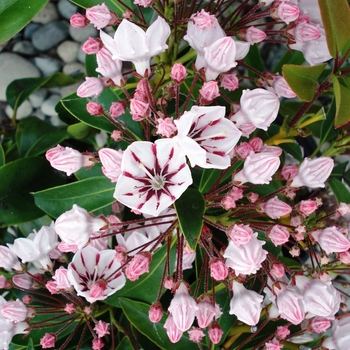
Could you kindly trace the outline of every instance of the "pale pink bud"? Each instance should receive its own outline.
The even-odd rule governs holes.
[[[239,86],[239,81],[236,74],[224,74],[221,76],[220,83],[221,87],[230,91],[232,91],[236,90]]]
[[[112,182],[117,182],[118,178],[121,173],[121,164],[123,155],[123,151],[121,150],[116,150],[108,148],[103,148],[98,151],[98,152],[100,160],[102,164],[102,171],[106,177],[108,177],[111,181]]]
[[[274,263],[271,268],[270,271],[273,276],[277,278],[282,278],[285,274],[284,265],[279,263]]]
[[[231,190],[229,191],[228,195],[236,201],[243,198],[243,189],[233,186]]]
[[[287,24],[294,21],[298,19],[300,12],[299,7],[291,2],[281,1],[282,2],[278,2],[278,5],[272,7],[272,11],[271,15],[275,18],[277,19],[281,19],[283,21]]]
[[[290,334],[290,329],[289,331],[288,326],[278,326],[276,332],[276,336],[279,338],[283,340],[287,338]]]
[[[9,271],[13,269],[20,271],[21,269],[21,265],[16,254],[9,249],[8,247],[0,245],[0,267],[1,267]]]
[[[164,288],[169,289],[167,290],[172,290],[175,284],[174,280],[172,276],[167,276],[164,280],[163,284]]]
[[[56,270],[54,275],[53,278],[56,282],[57,288],[62,289],[68,289],[72,286],[68,279],[67,274],[68,270],[63,267],[64,266],[60,266],[60,268]]]
[[[28,310],[26,306],[18,299],[15,301],[9,301],[4,305],[1,307],[0,311],[3,317],[15,323],[21,322],[25,320],[28,316]]]
[[[225,210],[229,210],[236,207],[236,205],[235,201],[232,197],[228,196],[226,196],[221,200],[221,204],[222,206]]]
[[[149,116],[150,112],[149,104],[140,100],[134,98],[130,100],[130,111],[132,115],[132,119],[136,121],[140,121]]]
[[[274,78],[273,83],[273,88],[278,97],[292,98],[296,97],[296,95],[292,89],[290,87],[284,78],[285,77],[280,76],[278,76]]]
[[[212,258],[214,259],[211,259],[209,264],[210,272],[210,276],[217,281],[220,281],[226,279],[228,275],[228,268],[225,264],[224,262],[217,258]]]
[[[156,133],[168,138],[172,136],[175,132],[177,130],[172,117],[170,118],[169,117],[162,119],[163,118],[158,118],[157,121],[158,122],[157,129]]]
[[[196,343],[200,343],[202,339],[205,335],[203,331],[199,328],[193,328],[192,330],[188,331],[189,337],[190,340]]]
[[[265,203],[260,204],[260,208],[262,212],[263,212],[271,218],[274,219],[278,219],[291,213],[292,209],[293,208],[283,201],[282,201],[276,196],[269,200]]]
[[[141,6],[147,8],[145,7],[150,7],[152,5],[153,1],[154,0],[134,0],[134,4]]]
[[[317,316],[313,318],[309,324],[309,330],[314,333],[324,333],[331,325],[331,321],[328,319],[324,317]]]
[[[75,311],[75,307],[73,303],[68,303],[70,304],[66,304],[64,310],[67,314],[73,314]]]
[[[170,314],[167,319],[164,325],[164,329],[165,328],[170,341],[173,343],[177,343],[181,338],[183,334],[183,332],[178,329],[174,321],[173,315],[171,314]]]
[[[341,202],[338,207],[337,210],[338,213],[343,216],[349,214],[350,212],[350,205],[345,203],[343,203]]]
[[[195,301],[189,294],[187,285],[183,282],[180,282],[179,286],[175,292],[175,296],[172,300],[168,309],[172,316],[175,324],[178,329],[182,332],[187,331],[191,326],[194,320],[196,312],[198,309],[197,303]]]
[[[142,274],[150,272],[149,271],[149,265],[152,260],[151,254],[147,252],[141,252],[136,254],[135,254],[131,260],[128,264],[125,271],[125,274],[128,279],[132,281],[138,280],[138,279]]]
[[[121,131],[117,130],[113,130],[112,135],[111,133],[111,138],[115,141],[121,141],[123,139],[123,135]]]
[[[218,344],[220,341],[224,332],[222,330],[220,326],[217,322],[213,322],[209,327],[208,333],[211,341],[214,344]]]
[[[92,350],[101,350],[104,346],[105,345],[102,340],[101,338],[95,338],[94,340],[93,338],[92,345]]]
[[[79,13],[76,13],[70,17],[70,25],[73,27],[78,28],[82,28],[86,26],[89,22],[85,16]]]
[[[265,344],[265,349],[268,350],[278,350],[283,349],[284,346],[275,338],[271,340],[266,343]]]
[[[57,283],[54,281],[49,281],[45,284],[45,288],[52,294],[56,294],[61,291],[60,290],[57,286]]]
[[[99,339],[100,338],[101,338],[107,334],[111,334],[110,333],[108,329],[110,324],[105,322],[101,320],[99,320],[95,325],[94,329]]]
[[[5,288],[7,284],[7,280],[5,276],[1,275],[0,276],[0,289],[4,289]]]
[[[19,275],[14,275],[12,278],[13,283],[20,288],[27,290],[32,288],[33,284],[33,280],[32,277],[27,274],[17,274]]]
[[[318,209],[316,202],[312,200],[302,200],[301,203],[300,201],[296,207],[296,208],[299,212],[300,213],[306,215],[304,216],[308,216],[310,215],[315,211]]]
[[[297,246],[293,246],[289,251],[289,252],[292,257],[296,257],[300,255],[300,248]]]
[[[171,71],[170,76],[173,81],[177,84],[181,84],[184,80],[185,78],[188,74],[185,67],[180,63],[175,63],[172,68]]]
[[[248,200],[252,203],[254,203],[258,200],[259,196],[257,193],[251,192],[247,195]]]
[[[126,105],[125,101],[119,101],[117,102],[112,102],[111,106],[109,110],[109,113],[112,118],[116,118],[124,114],[125,113]]]
[[[249,242],[253,235],[253,230],[247,225],[240,224],[236,224],[228,228],[227,232],[227,236],[238,246],[242,244],[245,244]]]
[[[212,15],[208,12],[206,12],[203,8],[201,11],[196,13],[193,17],[192,19],[197,28],[203,30],[211,27],[214,22],[216,19],[214,15]]]
[[[253,137],[253,138],[249,140],[249,143],[251,147],[252,147],[254,152],[256,153],[260,152],[263,146],[263,142],[261,138],[257,137]]]
[[[213,321],[216,314],[212,299],[207,295],[205,295],[199,299],[197,306],[198,306],[198,310],[196,312],[196,316],[199,328],[206,328]]]
[[[271,229],[267,234],[268,237],[272,242],[275,246],[279,246],[289,241],[290,234],[287,229],[283,226],[279,225],[274,225]]]
[[[43,336],[40,340],[40,345],[41,345],[43,349],[49,348],[53,348],[55,347],[56,335],[51,333],[45,333],[44,338]]]
[[[97,5],[87,9],[86,12],[86,16],[89,21],[93,24],[95,28],[99,30],[107,26],[112,19],[112,16],[110,11],[107,6],[103,3],[101,5]]]
[[[101,79],[102,78],[90,77],[85,77],[85,82],[80,85],[77,90],[77,95],[80,97],[97,97],[101,94],[103,90],[106,85],[105,80]]]
[[[101,39],[89,37],[82,46],[81,48],[84,53],[89,55],[92,54],[97,54],[99,51],[103,46]]]
[[[280,147],[274,146],[269,146],[265,144],[264,144],[260,152],[263,153],[267,153],[272,154],[278,157],[281,156],[282,152],[282,149]]]
[[[239,158],[243,160],[246,159],[253,150],[253,149],[249,143],[247,142],[243,142],[238,145],[236,145],[234,149],[235,153]]]
[[[122,61],[117,59],[113,59],[111,52],[107,48],[103,47],[104,48],[100,49],[96,55],[96,58],[98,66],[95,70],[105,77],[110,78],[116,86],[120,86],[123,84],[122,67]]]
[[[263,31],[253,26],[252,26],[247,29],[244,29],[240,31],[239,35],[245,40],[249,43],[252,44],[258,43],[262,41],[266,38],[266,33]]]
[[[122,15],[124,19],[131,20],[133,15],[134,14],[130,11],[126,11],[122,13],[124,14]]]
[[[346,252],[342,252],[338,253],[338,257],[340,261],[344,264],[345,264],[349,265],[350,263],[350,251],[344,251]]]
[[[291,30],[291,34],[293,35],[297,42],[305,43],[306,42],[319,39],[321,37],[321,33],[319,29],[315,26],[305,21],[302,21],[297,24],[293,30]]]
[[[312,236],[324,251],[328,254],[336,252],[347,252],[350,248],[350,243],[349,239],[342,234],[335,226],[325,228],[324,230],[318,230],[311,233]]]
[[[104,115],[104,111],[103,107],[99,103],[91,101],[87,103],[86,108],[86,109],[90,115],[95,116],[99,116]]]
[[[24,295],[22,299],[23,303],[28,305],[32,303],[33,301],[33,297],[30,295]]]
[[[203,102],[203,103],[208,104],[212,102],[216,97],[220,96],[220,94],[217,81],[208,81],[210,82],[205,82],[200,90],[199,90],[201,98]]]
[[[152,323],[159,323],[163,316],[163,312],[161,304],[158,302],[154,302],[151,306],[149,310],[149,318]]]
[[[134,94],[134,98],[136,98],[136,99],[144,102],[148,102],[148,90],[152,91],[151,90],[151,88],[147,80],[141,79],[137,84],[137,86]]]
[[[296,165],[284,165],[281,171],[281,175],[283,178],[284,179],[288,181],[289,180],[295,177],[298,173],[298,169]]]

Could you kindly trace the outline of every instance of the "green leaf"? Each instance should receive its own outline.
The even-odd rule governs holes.
[[[281,148],[286,152],[291,155],[297,160],[300,162],[303,160],[301,159],[303,159],[300,145],[296,143],[283,143],[278,146]]]
[[[198,191],[189,187],[174,204],[178,218],[180,227],[187,241],[189,246],[192,250],[196,249],[197,242],[202,230],[203,222],[202,216],[205,210],[205,203],[203,195]]]
[[[56,218],[64,212],[70,210],[74,204],[76,204],[90,212],[103,208],[113,203],[115,200],[113,196],[115,184],[111,183],[109,179],[104,176],[99,177],[93,177],[69,184],[48,189],[33,193],[36,205],[42,210],[49,215]]]
[[[319,5],[323,24],[324,25],[326,37],[328,48],[332,57],[336,58],[337,56],[347,44],[350,40],[350,12],[349,3],[345,0],[318,0]]]
[[[332,75],[332,79],[335,99],[336,103],[335,128],[339,128],[350,122],[350,88],[347,87],[341,84],[340,83],[336,76]]]
[[[16,132],[16,141],[17,147],[19,152],[22,157],[35,156],[42,154],[52,147],[58,144],[68,137],[67,132],[35,117],[31,117],[23,119],[19,123]]]
[[[125,336],[119,343],[119,344],[116,349],[117,350],[135,350],[135,349],[132,344],[129,337]]]
[[[255,69],[261,72],[263,72],[266,70],[263,61],[261,57],[260,51],[256,43],[253,46],[252,44],[248,53],[244,59],[244,62]],[[250,77],[256,77],[257,75],[253,72],[249,70],[248,69],[248,73]]]
[[[192,350],[198,349],[198,345],[192,342],[188,338],[188,333],[185,333],[179,342],[175,344],[171,343],[167,335],[165,330],[164,325],[166,319],[165,314],[160,322],[155,324],[149,321],[148,312],[150,305],[125,298],[120,298],[120,303],[123,311],[126,316],[131,323],[136,328],[158,346],[159,348],[167,350],[172,349],[176,350],[178,349],[180,350],[185,349]]]
[[[348,162],[343,162],[343,163],[336,165],[333,169],[331,175],[332,176],[339,178],[343,178],[343,177],[345,173],[346,168],[348,164]]]
[[[48,2],[48,0],[37,0],[33,1],[23,0],[0,0],[0,15],[1,19],[0,24],[0,45],[6,42],[17,33],[27,25],[33,17],[43,9]]]
[[[96,132],[96,130],[90,127],[84,123],[80,122],[81,123],[78,123],[68,126],[67,131],[70,135],[76,139],[80,140],[84,139],[88,137],[94,132]]]
[[[199,191],[202,193],[206,193],[220,176],[221,171],[217,169],[203,169],[202,175],[200,181],[199,187]]]
[[[0,167],[5,164],[5,153],[3,148],[1,144],[0,145]]]
[[[27,350],[35,350],[34,344],[32,338],[30,338],[28,342]]]
[[[282,69],[283,75],[291,89],[292,89],[301,100],[309,102],[313,99],[314,95],[315,95],[318,84],[317,80],[322,73],[327,64],[322,64],[314,66],[303,66],[287,64],[288,65],[284,65]]]
[[[326,118],[322,123],[320,133],[320,138],[319,145],[321,146],[326,142],[332,139],[336,136],[338,132],[334,129],[334,123],[336,111],[336,102],[335,98],[333,98],[330,106],[326,114]]]
[[[350,193],[347,188],[338,178],[332,177],[328,180],[328,183],[339,205],[340,202],[350,204]]]
[[[48,216],[45,215],[37,219],[23,223],[18,225],[18,227],[23,235],[24,236],[26,237],[35,230],[38,231],[40,230],[42,226],[50,226],[52,219]]]
[[[288,64],[301,65],[305,60],[303,55],[301,51],[293,51],[287,50],[284,55],[275,67],[273,67],[272,73],[281,73],[283,65]]]
[[[344,175],[344,180],[349,187],[350,185],[350,169],[346,171]]]
[[[122,16],[123,12],[125,12],[126,8],[123,4],[123,3],[127,4],[130,8],[134,8],[133,3],[131,0],[122,1],[120,0],[116,1],[110,0],[103,0],[105,1],[99,0],[69,0],[72,2],[81,7],[86,8],[92,7],[96,5],[100,5],[103,1],[105,3],[108,8],[112,11],[117,12],[118,16]]]

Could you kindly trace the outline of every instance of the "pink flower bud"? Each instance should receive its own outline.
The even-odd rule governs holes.
[[[217,281],[220,281],[226,279],[228,275],[228,268],[224,263],[224,262],[217,258],[212,258],[214,259],[211,259],[209,264],[210,270],[210,276]]]
[[[30,295],[24,295],[22,299],[23,303],[28,305],[32,303],[33,301],[33,297]]]
[[[123,135],[121,131],[117,130],[113,130],[112,135],[111,133],[111,138],[115,141],[121,141],[123,139]]]
[[[86,12],[86,16],[89,21],[93,24],[95,28],[99,30],[107,26],[112,19],[112,16],[109,9],[108,8],[103,2],[101,5],[97,5],[87,9]]]
[[[175,132],[177,130],[172,118],[173,117],[169,118],[170,117],[162,119],[163,118],[158,118],[157,121],[158,122],[157,129],[156,133],[168,138],[172,136]]]
[[[279,199],[277,196],[276,196],[269,200],[265,203],[260,204],[260,208],[262,212],[263,212],[271,218],[274,219],[278,219],[281,217],[288,215],[292,211],[292,207],[287,204]]]
[[[76,13],[70,17],[70,25],[73,27],[78,28],[82,28],[86,26],[89,22],[85,16],[79,13]]]
[[[257,137],[253,137],[253,138],[249,140],[249,143],[251,147],[252,147],[254,152],[256,153],[260,152],[263,146],[263,142],[261,138]]]
[[[232,197],[228,196],[226,196],[221,200],[221,204],[222,206],[225,210],[229,210],[236,207],[236,205],[235,201]]]
[[[350,263],[350,251],[344,251],[346,252],[342,252],[338,253],[338,257],[341,263],[345,264],[349,265]]]
[[[8,248],[8,247],[0,245],[0,266],[8,271],[10,271],[13,269],[20,271],[22,269],[19,261],[17,255]]]
[[[218,83],[215,81],[208,81],[210,82],[205,82],[200,90],[199,90],[201,98],[204,104],[210,104],[216,97],[220,96],[219,88],[218,87]]]
[[[319,29],[315,26],[305,21],[302,21],[299,23],[290,31],[298,43],[299,42],[304,43],[312,40],[316,40],[320,38],[321,37],[321,33]]]
[[[137,5],[141,6],[147,8],[145,7],[150,7],[152,5],[153,1],[154,0],[134,0],[134,4]]]
[[[248,142],[243,142],[238,145],[236,145],[234,149],[235,153],[239,158],[243,160],[247,158],[249,156],[250,152],[253,152],[253,148],[251,146]]]
[[[300,12],[299,7],[291,2],[282,1],[277,3],[277,6],[273,6],[272,8],[272,12],[271,14],[274,18],[283,20],[286,24],[288,24],[298,19]]]
[[[292,257],[296,257],[300,255],[300,248],[297,246],[293,246],[289,251],[289,252]]]
[[[95,116],[99,116],[104,115],[104,111],[103,107],[99,103],[91,101],[87,103],[86,108],[86,109],[90,115]]]
[[[220,83],[221,87],[230,91],[232,91],[236,90],[239,86],[239,81],[236,74],[224,74],[221,76]]]
[[[111,182],[117,182],[118,178],[121,173],[121,164],[123,155],[123,151],[121,150],[116,150],[108,148],[103,148],[98,151],[98,152],[100,160],[102,164],[102,170],[103,174],[111,180]]]
[[[279,338],[283,340],[287,338],[290,334],[290,331],[287,326],[278,326],[276,332],[276,336]]]
[[[164,325],[164,329],[165,328],[170,341],[173,343],[177,343],[181,338],[183,334],[183,332],[178,329],[174,321],[173,315],[171,314],[170,314],[167,319]]]
[[[238,225],[236,224],[228,228],[227,232],[227,236],[238,246],[242,244],[245,244],[249,242],[253,235],[253,230],[247,225],[240,224]]]
[[[292,98],[296,97],[296,95],[292,89],[290,87],[284,78],[285,77],[279,76],[278,76],[274,78],[273,83],[273,88],[278,97]]]
[[[316,211],[318,207],[315,201],[311,200],[302,200],[301,203],[300,201],[296,207],[296,208],[298,211],[300,213],[306,216],[312,215],[311,214],[315,211]]]
[[[1,275],[0,276],[0,289],[4,289],[5,288],[7,284],[7,280],[5,276]]]
[[[284,165],[281,171],[281,175],[283,178],[284,179],[288,181],[289,180],[295,177],[298,173],[298,169],[296,165]]]
[[[259,196],[257,193],[251,192],[247,195],[247,197],[250,202],[250,203],[254,203],[258,200]]]
[[[198,310],[196,312],[196,316],[199,328],[204,328],[208,327],[210,323],[214,320],[216,314],[214,305],[213,304],[213,300],[207,295],[203,295],[199,300],[197,306],[198,306]]]
[[[266,38],[266,33],[263,31],[253,26],[252,26],[247,29],[244,29],[240,31],[239,35],[245,40],[249,43],[252,44],[258,43],[262,41]]]
[[[101,350],[104,346],[105,345],[101,339],[102,338],[95,338],[94,340],[93,338],[92,345],[92,350]]]
[[[84,53],[89,55],[92,54],[97,54],[99,51],[103,46],[101,39],[89,37],[82,46],[81,48]]]
[[[309,324],[309,330],[314,333],[324,333],[331,325],[331,321],[328,319],[324,317],[317,316],[313,318]]]
[[[344,216],[350,213],[350,205],[345,203],[340,203],[337,209],[337,211],[340,215]]]
[[[15,323],[21,322],[25,320],[28,316],[28,308],[18,299],[15,301],[8,301],[4,306],[3,304],[0,310],[2,316],[11,321]]]
[[[229,192],[229,196],[235,200],[236,201],[243,198],[243,189],[233,186],[231,190]]]
[[[350,248],[350,243],[349,239],[342,234],[335,226],[330,227],[325,228],[327,229],[314,231],[311,234],[314,239],[327,254],[330,254],[336,252],[347,252]]]
[[[214,344],[218,344],[220,341],[224,332],[222,330],[220,326],[217,322],[212,322],[210,326],[209,327],[208,333],[211,341]]]
[[[285,274],[284,265],[279,263],[274,263],[271,268],[270,271],[273,276],[277,278],[282,278]]]
[[[117,102],[112,102],[111,106],[109,110],[109,113],[112,118],[116,118],[124,114],[125,113],[126,105],[125,101],[119,101]]]
[[[172,276],[167,276],[164,280],[163,284],[164,288],[169,289],[167,290],[172,290],[175,284],[174,280]]]
[[[132,119],[136,121],[140,121],[146,118],[150,115],[150,111],[149,104],[140,100],[134,98],[130,100],[130,111],[132,115]]]
[[[273,339],[265,343],[265,349],[268,350],[279,350],[284,348],[283,344],[279,342],[276,338]]]
[[[193,328],[192,330],[188,331],[189,337],[190,340],[196,343],[200,343],[202,339],[205,335],[203,331],[199,328]]]
[[[41,345],[43,349],[50,348],[54,348],[55,346],[56,336],[54,334],[50,333],[45,333],[44,338],[43,336],[40,340],[40,345]]]
[[[80,97],[97,97],[101,94],[103,90],[106,85],[105,80],[99,78],[91,77],[85,77],[85,82],[80,85],[77,90],[77,95]]]
[[[267,234],[268,237],[272,242],[275,246],[279,246],[289,241],[290,234],[286,228],[280,225],[274,225]]]
[[[45,284],[45,288],[52,294],[56,294],[60,292],[60,290],[57,286],[57,283],[54,281],[49,281]]]
[[[138,280],[138,279],[142,274],[150,272],[149,271],[149,265],[152,260],[152,257],[150,253],[146,252],[142,252],[135,254],[131,260],[128,264],[125,271],[125,274],[128,279],[132,281]]]
[[[100,338],[101,338],[107,334],[111,334],[110,333],[108,329],[110,324],[105,322],[101,320],[99,320],[96,324],[94,328],[95,331],[99,339]]]
[[[171,71],[170,76],[173,81],[177,84],[182,84],[185,78],[188,74],[185,67],[180,63],[175,63],[172,68]]]
[[[53,278],[56,282],[57,288],[62,289],[70,289],[72,285],[71,284],[68,279],[67,274],[68,270],[66,269],[62,266],[60,266],[60,268],[56,270],[55,271]]]
[[[159,323],[163,316],[163,312],[161,304],[158,302],[154,302],[151,306],[149,310],[149,318],[152,323]]]
[[[31,289],[33,285],[33,281],[32,277],[27,274],[17,274],[12,277],[12,282],[13,280],[14,285],[22,289],[27,289],[25,290]]]
[[[75,312],[75,308],[73,303],[68,303],[70,304],[66,304],[64,310],[67,314],[73,314]]]
[[[105,77],[110,78],[116,86],[120,86],[123,84],[122,67],[122,61],[117,59],[113,59],[111,53],[108,49],[103,47],[98,52],[96,55],[96,58],[98,66],[95,70]]]
[[[196,27],[199,29],[203,30],[211,27],[216,19],[214,15],[212,15],[208,12],[206,12],[203,8],[201,11],[196,13],[192,18]]]

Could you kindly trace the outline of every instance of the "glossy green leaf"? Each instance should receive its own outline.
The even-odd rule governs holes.
[[[39,231],[40,230],[42,226],[50,226],[52,220],[49,216],[45,215],[37,219],[19,224],[18,227],[24,237],[26,237],[35,230],[35,231]]]
[[[300,162],[303,160],[301,159],[303,159],[300,145],[296,143],[283,143],[278,146],[281,148],[286,152],[291,155],[297,160]]]
[[[340,83],[337,77],[333,75],[332,78],[336,106],[335,125],[334,123],[335,128],[339,128],[345,125],[350,122],[350,88],[341,84]]]
[[[86,179],[66,185],[56,187],[33,193],[36,205],[42,210],[49,215],[56,218],[64,212],[70,210],[74,204],[76,204],[90,212],[97,210],[112,204],[115,200],[113,196],[115,184],[111,183],[109,179],[104,176]]]
[[[171,343],[166,333],[164,326],[166,320],[166,316],[164,314],[162,320],[158,323],[154,324],[150,321],[148,315],[148,311],[151,305],[125,298],[120,298],[120,303],[123,311],[126,316],[131,323],[136,328],[153,342],[161,349],[169,350],[170,349],[175,350],[180,349],[192,350],[198,349],[198,345],[192,342],[188,338],[188,333],[186,332],[178,343],[174,344]]]
[[[258,44],[255,44],[251,46],[249,51],[245,58],[244,57],[244,62],[248,65],[261,72],[263,72],[266,70],[264,64],[264,63],[261,57],[260,51],[257,45]],[[257,75],[253,72],[249,70],[248,69],[248,73],[250,77],[256,77]]]
[[[292,89],[301,100],[309,102],[312,101],[318,86],[317,80],[323,71],[327,64],[322,64],[314,66],[303,66],[287,64],[283,66],[282,70],[283,76],[286,80],[291,89]]]
[[[220,170],[216,169],[203,169],[202,175],[200,181],[199,187],[199,191],[204,194],[205,193],[207,192],[219,177],[221,172]]]
[[[332,177],[336,177],[342,179],[345,173],[346,167],[348,166],[348,162],[343,162],[343,163],[336,165],[333,169],[331,175]]]
[[[328,48],[332,57],[335,58],[350,41],[350,11],[349,4],[347,0],[318,0],[319,5],[323,24],[324,25],[326,37]]]
[[[350,204],[350,193],[346,186],[337,178],[333,177],[331,177],[328,181],[328,183],[338,203],[343,202],[349,204]]]
[[[41,78],[27,78],[15,80],[8,85],[6,92],[6,96],[8,104],[14,109],[19,107],[31,94],[40,88],[44,88],[61,87],[71,85],[78,82],[83,76],[80,74],[76,76],[70,76],[59,72],[51,75],[52,76]]]
[[[0,24],[0,45],[7,41],[25,27],[30,21],[34,17],[43,9],[48,2],[48,0],[37,0],[33,1],[23,0],[0,0],[0,15],[1,19]]]
[[[124,3],[128,5],[129,7],[133,8],[133,2],[130,0],[123,1],[119,0],[118,1],[108,0],[100,1],[102,0],[72,0],[70,1],[81,7],[86,8],[92,7],[96,5],[100,5],[103,1],[105,3],[110,10],[116,12],[120,17],[126,9],[122,4]]]
[[[203,224],[203,220],[202,217],[204,213],[205,209],[205,203],[203,195],[198,191],[189,187],[175,203],[174,203],[178,218],[180,227],[188,243],[189,247],[193,250],[195,250],[199,236],[200,236]]]
[[[325,142],[326,142],[332,139],[336,136],[338,132],[334,129],[334,125],[336,110],[336,102],[335,98],[333,98],[330,106],[326,114],[326,118],[322,123],[320,130],[320,139],[319,143],[321,147]]]
[[[84,139],[88,137],[95,132],[97,131],[95,130],[84,123],[80,122],[81,123],[78,123],[68,126],[67,131],[70,135],[76,139],[80,140]]]
[[[99,73],[95,71],[98,66],[97,63],[96,55],[86,55],[85,59],[86,75],[89,77],[98,77]]]
[[[294,51],[286,50],[285,54],[284,55],[275,67],[273,67],[272,73],[281,73],[283,65],[288,64],[301,65],[305,60],[303,55],[301,51]]]
[[[116,349],[117,350],[135,350],[135,349],[132,344],[129,337],[125,336],[119,343]]]
[[[58,128],[50,124],[35,117],[30,117],[24,119],[19,122],[16,132],[16,141],[17,147],[19,152],[22,157],[35,156],[42,154],[52,147],[57,145],[69,136],[65,130],[61,128]]]
[[[350,169],[346,171],[343,178],[344,178],[344,180],[349,187],[350,185]]]
[[[35,350],[34,344],[32,338],[30,338],[28,342],[27,349],[28,350]]]
[[[1,144],[0,145],[0,167],[5,164],[6,159],[5,158],[5,153],[3,148]]]

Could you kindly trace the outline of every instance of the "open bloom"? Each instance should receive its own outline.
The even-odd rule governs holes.
[[[116,251],[111,249],[99,251],[90,245],[78,251],[77,251],[68,267],[68,278],[74,287],[78,295],[84,297],[88,302],[92,303],[98,300],[103,300],[113,294],[124,286],[126,279],[120,268],[120,263],[115,259]]]
[[[107,34],[100,30],[100,37],[106,47],[112,54],[113,59],[117,59],[123,61],[131,61],[135,66],[136,72],[142,76],[146,75],[146,71],[150,72],[150,59],[169,48],[166,42],[170,34],[170,28],[166,21],[163,18],[159,17],[149,27],[146,32],[135,24],[125,19],[121,23],[118,27],[113,39]]]
[[[191,173],[186,163],[185,157],[181,155],[180,149],[175,143],[171,143],[158,142],[154,143],[143,141],[133,143],[125,150],[121,165],[122,174],[119,176],[114,194],[114,196],[118,201],[132,209],[154,216],[158,216],[160,212],[169,207],[192,183]]]
[[[328,227],[323,230],[318,230],[311,233],[311,234],[314,239],[327,254],[338,252],[345,252],[350,249],[350,240],[334,226]]]
[[[334,320],[332,324],[331,335],[329,338],[325,340],[322,346],[328,349],[347,350],[349,346],[350,338],[350,316],[339,319]]]

